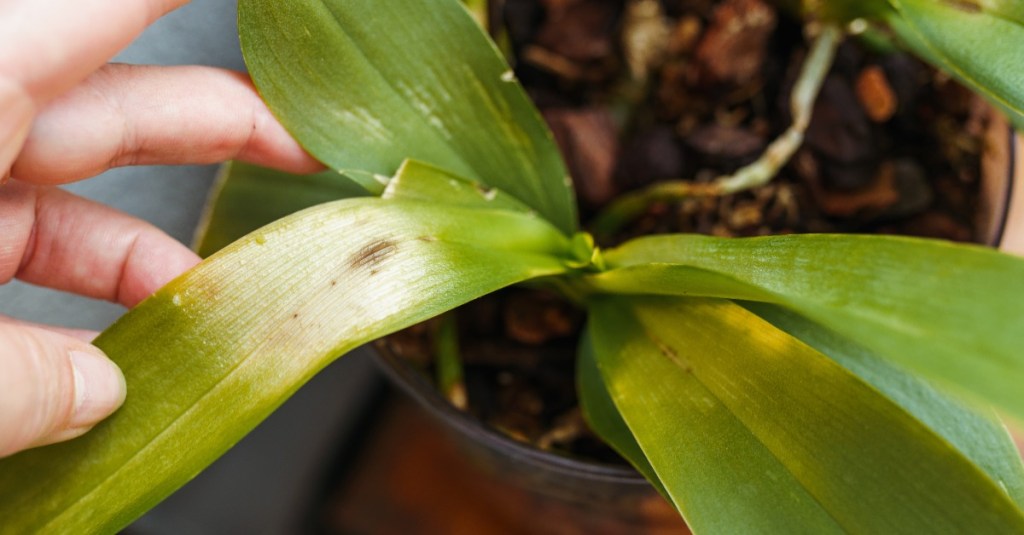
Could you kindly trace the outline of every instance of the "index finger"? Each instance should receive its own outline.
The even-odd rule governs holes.
[[[190,0],[0,0],[0,92],[20,92],[38,107],[70,88],[104,63],[127,45],[155,20]],[[0,113],[4,107],[0,101]]]

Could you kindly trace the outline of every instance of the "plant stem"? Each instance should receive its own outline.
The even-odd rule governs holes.
[[[437,360],[436,371],[437,380],[440,391],[458,410],[466,410],[468,401],[464,381],[464,373],[459,349],[457,319],[454,313],[449,313],[441,317],[435,340],[435,351]]]
[[[597,236],[609,236],[647,210],[650,205],[657,202],[672,202],[691,197],[728,195],[765,184],[771,180],[791,158],[803,143],[804,135],[810,122],[813,106],[833,61],[836,50],[844,35],[843,30],[834,25],[824,25],[817,36],[804,63],[790,98],[790,103],[793,122],[785,132],[771,143],[757,160],[730,175],[720,176],[708,183],[696,183],[691,181],[673,180],[656,183],[644,189],[621,196],[596,217],[590,227]]]

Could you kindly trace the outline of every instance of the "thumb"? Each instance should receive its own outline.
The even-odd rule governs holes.
[[[99,349],[76,339],[44,329],[0,323],[0,458],[25,449],[70,439],[83,434],[119,407],[124,401],[126,390],[123,374]]]

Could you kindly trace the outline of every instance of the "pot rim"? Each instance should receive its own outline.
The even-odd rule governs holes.
[[[425,375],[395,355],[382,343],[373,343],[373,348],[379,368],[405,392],[433,415],[451,426],[463,436],[518,461],[559,474],[579,479],[642,487],[651,484],[633,468],[576,459],[541,450],[528,444],[516,441],[489,427],[470,415],[455,408],[441,395]]]
[[[1004,240],[1011,210],[1011,206],[1015,190],[1014,185],[1018,159],[1023,156],[1017,153],[1019,135],[1012,125],[1007,125],[1009,135],[1005,138],[1008,144],[1007,159],[1007,174],[1001,200],[1002,204],[998,210],[998,223],[990,245],[996,248],[1001,248],[1004,244]]]
[[[574,478],[639,487],[651,485],[648,481],[632,467],[613,465],[576,459],[541,450],[531,445],[514,440],[497,431],[490,428],[472,416],[455,408],[441,395],[427,377],[390,351],[382,341],[372,344],[377,365],[390,379],[435,417],[449,424],[463,436],[493,450],[530,465]],[[1007,173],[998,209],[996,232],[990,237],[988,245],[998,248],[1003,244],[1011,206],[1017,162],[1022,156],[1017,150],[1017,133],[1012,126],[1008,126],[1009,135],[1005,139],[1008,144]]]

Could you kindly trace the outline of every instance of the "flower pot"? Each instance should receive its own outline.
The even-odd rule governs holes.
[[[1024,185],[1024,137],[1010,129],[1008,136],[999,134],[997,129],[1005,124],[994,125],[989,155],[984,161],[983,200],[985,204],[979,213],[988,218],[987,226],[991,239],[986,242],[1007,252],[1024,256]],[[999,176],[1005,176],[1005,180],[999,180]]]
[[[539,450],[486,427],[468,414],[456,409],[438,392],[429,378],[389,350],[386,340],[376,344],[379,363],[386,374],[404,391],[441,422],[453,437],[464,457],[480,477],[504,488],[501,503],[486,503],[489,510],[503,511],[502,523],[521,521],[522,529],[531,532],[576,533],[688,533],[676,512],[640,475],[630,468],[586,462]],[[1002,119],[991,120],[983,161],[983,177],[976,238],[978,242],[1024,254],[1024,188],[1014,186],[1015,179],[1024,178],[1024,142]]]
[[[600,534],[639,533],[662,534],[690,533],[675,510],[632,468],[591,463],[543,451],[519,442],[485,426],[468,414],[453,407],[436,389],[429,378],[389,350],[386,341],[376,344],[379,365],[390,379],[438,421],[451,437],[469,465],[474,479],[481,479],[501,489],[486,495],[474,496],[473,500],[489,500],[487,504],[471,503],[470,507],[481,506],[490,511],[496,524],[518,526],[520,532],[571,534]]]

